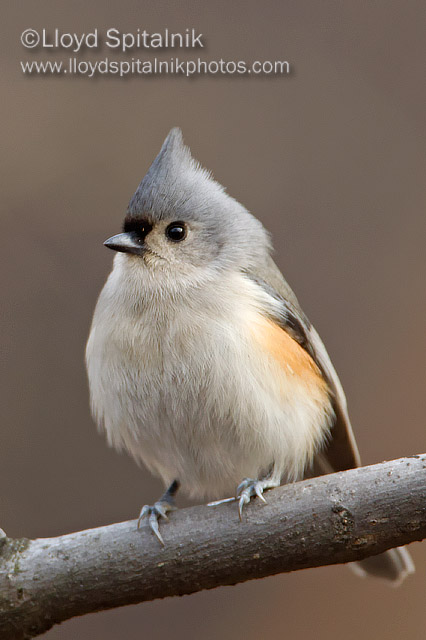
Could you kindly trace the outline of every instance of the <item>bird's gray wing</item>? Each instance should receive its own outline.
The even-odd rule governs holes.
[[[335,413],[335,419],[331,432],[331,437],[321,452],[316,456],[312,470],[308,470],[306,475],[315,476],[360,466],[360,459],[348,414],[345,395],[335,370],[320,337],[301,309],[296,297],[271,258],[252,273],[245,273],[254,281],[281,303],[282,312],[273,319],[307,350],[318,366],[327,382],[333,395],[333,406]],[[370,574],[391,581],[395,586],[401,583],[405,577],[414,572],[414,565],[407,549],[400,547],[363,560],[357,563],[351,563],[353,570],[360,575]]]
[[[346,398],[341,384],[324,345],[320,337],[303,312],[295,296],[271,257],[267,262],[245,274],[281,303],[282,312],[273,319],[296,340],[312,357],[321,371],[331,390],[335,415],[335,419],[331,432],[331,437],[314,461],[313,474],[318,475],[360,466],[360,458],[348,414]]]

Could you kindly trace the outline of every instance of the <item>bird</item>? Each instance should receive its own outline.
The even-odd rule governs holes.
[[[145,517],[161,545],[165,543],[159,526],[176,507],[175,497],[179,488],[191,498],[218,499],[234,494],[240,518],[251,499],[264,500],[265,490],[309,477],[360,466],[360,458],[349,418],[344,391],[323,343],[273,259],[271,239],[263,224],[232,196],[192,156],[179,128],[173,127],[130,201],[121,232],[105,240],[104,245],[115,252],[112,270],[98,298],[87,343],[86,358],[92,414],[112,447],[125,450],[164,482],[165,492],[158,501],[141,509],[138,526]],[[376,575],[397,584],[414,570],[408,550],[400,547],[357,563],[357,573]]]

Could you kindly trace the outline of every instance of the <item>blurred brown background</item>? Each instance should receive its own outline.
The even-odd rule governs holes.
[[[273,232],[277,260],[325,342],[344,383],[364,463],[370,463],[425,451],[426,264],[425,27],[426,10],[422,1],[330,2],[178,2],[68,2],[52,0],[41,3],[17,2],[3,8],[1,48],[2,78],[2,308],[0,480],[1,526],[11,536],[49,536],[136,517],[141,505],[158,497],[161,485],[126,457],[109,450],[90,418],[83,355],[93,307],[113,257],[101,244],[105,238],[118,231],[127,202],[172,125],[180,125],[195,156]],[[345,567],[331,567],[275,577],[177,599],[169,599],[75,619],[45,634],[48,640],[139,638],[259,639],[268,636],[294,639],[425,638],[426,544],[410,547],[417,566],[417,574],[397,592],[377,582],[357,580]],[[196,54],[207,59],[288,60],[294,65],[291,77],[116,78],[24,77],[19,60],[67,58],[67,53],[28,52],[20,46],[19,35],[27,27],[84,31],[114,27],[124,31],[196,28],[204,33],[207,49]],[[120,57],[104,49],[95,57]]]

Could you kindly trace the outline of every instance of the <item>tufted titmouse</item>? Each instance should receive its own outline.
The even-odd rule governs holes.
[[[170,486],[155,505],[143,507],[140,518],[147,516],[151,527],[162,543],[158,520],[175,508],[174,496],[179,486],[192,497],[218,497],[236,492],[240,514],[253,495],[263,499],[264,490],[305,477],[358,466],[360,462],[347,411],[344,392],[324,346],[271,257],[270,237],[260,222],[226,192],[192,157],[179,130],[173,128],[130,202],[124,222],[123,232],[108,239],[104,244],[117,252],[112,270],[97,303],[86,352],[92,409],[96,420],[105,430],[110,445],[126,449]],[[401,547],[361,562],[357,569],[398,582],[414,569],[408,552]]]

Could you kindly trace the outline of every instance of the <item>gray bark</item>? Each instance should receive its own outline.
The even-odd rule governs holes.
[[[245,509],[243,522],[239,521],[235,502],[213,506],[197,506],[172,513],[169,522],[162,521],[161,529],[166,545],[162,548],[144,521],[139,532],[134,520],[52,538],[29,540],[0,537],[0,639],[19,640],[33,637],[74,616],[168,596],[188,594],[201,590],[300,569],[358,560],[426,537],[426,453],[376,465],[329,475],[278,488],[267,493],[267,505],[255,499]]]

